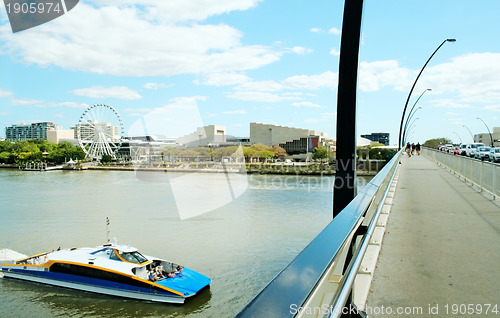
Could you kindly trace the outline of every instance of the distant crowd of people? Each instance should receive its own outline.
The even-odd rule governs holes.
[[[155,282],[165,278],[174,278],[179,275],[180,275],[183,269],[183,267],[182,266],[178,266],[177,265],[176,270],[168,272],[164,269],[162,265],[161,264],[149,270],[149,280],[153,282]]]
[[[410,157],[416,153],[419,157],[421,149],[421,145],[418,143],[415,145],[414,143],[410,144],[409,142],[406,144],[405,151],[407,153],[408,157]]]

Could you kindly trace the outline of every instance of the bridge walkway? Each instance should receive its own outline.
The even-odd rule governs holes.
[[[366,306],[367,317],[476,317],[500,317],[500,205],[473,189],[458,178],[422,155],[409,158],[403,155],[397,188],[386,231]],[[485,315],[488,304],[492,304],[487,315]],[[497,304],[497,313],[493,312]],[[473,305],[473,312],[469,304]]]

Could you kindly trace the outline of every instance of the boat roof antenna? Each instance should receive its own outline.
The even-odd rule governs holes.
[[[109,235],[110,231],[109,228],[110,222],[108,217],[106,217],[106,242],[108,243],[110,242]]]

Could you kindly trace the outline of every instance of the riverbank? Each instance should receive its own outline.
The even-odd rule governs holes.
[[[331,176],[335,176],[335,170],[330,167],[326,167],[321,165],[314,166],[298,165],[275,165],[247,165],[245,168],[240,165],[230,165],[215,167],[206,167],[202,168],[182,165],[173,167],[160,166],[132,165],[104,165],[106,166],[82,165],[81,167],[63,170],[73,170],[80,171],[84,170],[105,171],[136,171],[159,172],[198,173],[235,173],[258,174],[287,175],[300,175]],[[373,176],[377,174],[378,170],[358,170],[356,175],[363,176]],[[23,167],[13,164],[1,164],[0,168],[21,170]]]
[[[290,169],[286,170],[268,169],[263,168],[261,169],[244,169],[226,168],[228,169],[220,168],[176,168],[158,167],[136,166],[87,166],[88,170],[127,171],[138,171],[161,172],[194,173],[236,173],[259,174],[289,175],[312,175],[331,176],[335,175],[335,170],[320,170]],[[373,176],[377,174],[377,171],[357,171],[357,175],[362,176]]]

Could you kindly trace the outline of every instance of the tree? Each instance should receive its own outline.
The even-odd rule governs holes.
[[[426,142],[422,145],[425,147],[438,149],[437,148],[442,144],[452,144],[452,142],[450,139],[444,138],[434,138],[436,139],[432,139],[425,141]]]
[[[282,157],[288,156],[288,155],[285,149],[279,146],[275,145],[273,147],[272,145],[272,150],[277,158]]]
[[[245,158],[245,159],[248,163],[250,161],[252,157],[254,157],[257,151],[257,150],[254,149],[250,147],[244,147],[243,150],[243,154]]]
[[[113,159],[111,155],[105,154],[103,155],[102,155],[101,159],[101,163],[108,163],[112,162],[112,158]]]
[[[370,159],[384,160],[388,162],[397,152],[395,149],[381,148],[373,148],[369,150],[369,155]]]
[[[214,149],[214,158],[218,160],[220,160],[224,157],[229,157],[235,153],[238,149],[238,146],[230,146],[228,147],[222,147]]]
[[[11,153],[7,151],[4,151],[0,152],[0,163],[14,163],[14,158],[13,158]]]
[[[263,149],[264,150],[260,150],[256,151],[255,155],[259,157],[261,159],[265,160],[269,159],[274,158],[274,152],[273,152],[269,150]]]
[[[312,159],[317,160],[327,159],[328,157],[328,152],[326,148],[321,146],[319,147],[315,147],[313,150],[312,155]]]

